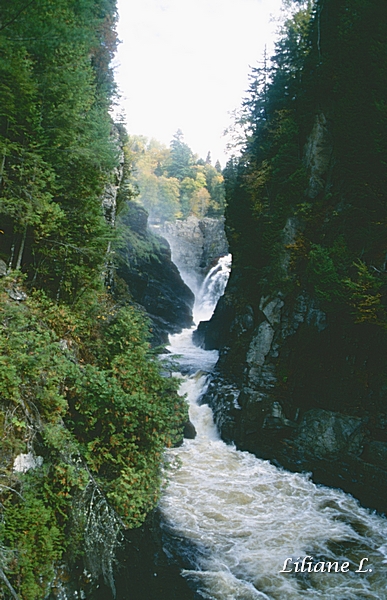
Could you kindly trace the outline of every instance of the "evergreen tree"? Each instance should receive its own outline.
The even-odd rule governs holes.
[[[181,130],[178,130],[174,136],[170,146],[170,155],[165,165],[168,176],[177,178],[180,181],[187,177],[191,177],[193,172],[192,168],[195,163],[194,156],[191,149],[189,147],[183,140],[183,134]]]
[[[114,88],[109,63],[115,48],[116,39],[113,27],[116,19],[115,3],[87,0],[75,8],[69,0],[60,0],[54,5],[48,0],[16,7],[8,5],[0,34],[0,58],[2,106],[0,117],[0,142],[1,164],[0,207],[3,223],[0,252],[10,267],[24,267],[36,285],[42,285],[56,297],[75,297],[98,277],[110,235],[101,207],[101,196],[117,163],[119,149],[111,133],[112,125],[108,112]]]
[[[225,201],[224,196],[224,183],[219,163],[218,170],[209,163],[196,157],[191,150],[183,141],[182,133],[178,131],[169,150],[154,140],[149,141],[141,136],[130,136],[128,150],[132,155],[134,176],[138,191],[138,201],[146,208],[151,218],[163,221],[178,218],[186,218],[193,214],[201,217],[208,216],[217,218],[223,214]]]
[[[101,576],[114,592],[113,571],[114,555],[121,529],[139,526],[159,500],[163,449],[179,441],[181,424],[187,417],[185,401],[177,395],[175,379],[162,377],[158,361],[149,349],[148,335],[149,326],[141,311],[117,292],[115,300],[104,287],[108,248],[115,235],[113,214],[107,219],[101,204],[106,189],[117,185],[122,172],[122,182],[117,195],[117,208],[122,208],[133,193],[129,177],[131,157],[123,125],[113,126],[109,113],[115,89],[110,63],[116,44],[116,5],[114,0],[0,0],[0,256],[10,271],[0,279],[0,453],[2,482],[0,489],[0,597],[40,600],[49,596],[60,572],[68,580],[67,569],[83,562],[96,584]],[[179,197],[179,180],[153,175],[164,201],[172,195],[176,205]],[[14,469],[14,461],[28,455],[36,467],[24,472]],[[164,164],[165,153],[151,144],[154,167]]]
[[[281,295],[289,309],[296,298],[306,298],[326,315],[328,324],[324,347],[318,343],[324,336],[307,337],[313,352],[305,352],[304,335],[312,335],[313,328],[306,324],[290,341],[283,344],[279,363],[289,374],[285,388],[275,390],[282,397],[294,398],[295,406],[332,408],[332,390],[340,390],[340,411],[358,414],[371,404],[382,415],[385,411],[387,362],[375,356],[375,348],[387,348],[387,302],[386,271],[387,175],[386,112],[385,94],[387,79],[387,4],[381,0],[318,0],[313,4],[306,2],[292,2],[293,14],[287,19],[271,60],[253,71],[249,95],[244,101],[242,114],[246,131],[242,155],[229,162],[224,171],[226,196],[226,225],[234,264],[244,296],[259,311],[258,298]],[[355,377],[348,365],[348,355],[357,364]],[[300,351],[302,359],[289,359]]]

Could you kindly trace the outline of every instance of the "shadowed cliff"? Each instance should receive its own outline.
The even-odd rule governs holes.
[[[234,263],[229,285],[210,322],[201,324],[195,339],[207,348],[219,348],[218,374],[210,385],[206,398],[213,407],[224,438],[263,457],[271,459],[291,469],[312,471],[316,480],[346,489],[371,507],[385,512],[387,485],[387,334],[386,221],[387,147],[379,132],[385,129],[387,115],[384,100],[387,78],[387,8],[384,2],[355,2],[319,0],[314,7],[301,7],[287,23],[282,39],[277,44],[271,67],[254,68],[248,98],[244,99],[244,116],[251,127],[241,157],[230,161],[225,171],[227,203],[226,228]]]

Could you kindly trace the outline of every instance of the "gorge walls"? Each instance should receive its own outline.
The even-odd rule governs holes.
[[[344,1],[320,0],[313,11],[301,10],[287,24],[287,32],[276,51],[270,85],[266,88],[252,85],[246,106],[253,134],[246,142],[241,158],[232,160],[225,169],[227,195],[226,228],[234,263],[228,287],[210,322],[199,324],[196,342],[221,351],[216,374],[204,399],[213,407],[223,438],[290,469],[311,471],[317,481],[344,488],[369,506],[386,512],[387,472],[387,409],[386,262],[385,225],[387,221],[385,145],[377,141],[387,113],[376,98],[382,99],[387,44],[382,41],[387,7],[378,1],[373,8],[360,2],[356,11],[349,10]],[[259,68],[254,74],[258,84],[264,74]],[[293,35],[297,37],[297,46],[292,46]]]
[[[127,285],[128,291],[133,300],[145,308],[152,322],[152,332],[153,342],[157,345],[168,343],[168,333],[175,333],[192,325],[192,309],[194,301],[194,295],[181,278],[178,270],[171,258],[171,251],[167,241],[163,238],[151,232],[147,227],[148,215],[145,209],[135,202],[129,202],[121,218],[122,238],[117,250],[118,259],[117,276]]]
[[[154,230],[159,232],[170,243],[173,261],[188,278],[191,287],[195,292],[211,267],[219,257],[228,254],[228,245],[224,228],[224,218],[215,219],[206,217],[201,219],[191,216],[186,219],[173,222],[166,222],[159,228]]]
[[[168,341],[168,334],[177,332],[192,325],[192,310],[194,299],[193,291],[197,292],[206,275],[218,258],[229,251],[224,229],[224,219],[204,218],[200,220],[196,217],[192,216],[185,220],[164,223],[162,227],[148,227],[148,214],[142,206],[133,201],[128,203],[120,218],[121,238],[116,250],[118,261],[116,273],[119,279],[127,285],[128,292],[134,301],[143,306],[151,319],[152,325],[153,343],[164,344]],[[188,282],[189,288],[184,282]]]

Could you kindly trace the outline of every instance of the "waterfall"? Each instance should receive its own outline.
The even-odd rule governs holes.
[[[217,352],[200,349],[191,344],[192,330],[171,336],[169,350],[176,354],[183,375],[180,394],[186,394],[190,409],[190,418],[198,431],[195,440],[185,440],[181,447],[168,450],[168,459],[172,466],[169,483],[162,497],[160,505],[163,521],[165,553],[183,566],[182,572],[200,596],[209,600],[254,600],[259,599],[292,600],[305,599],[344,600],[387,599],[387,520],[360,506],[358,502],[340,490],[314,484],[308,474],[290,473],[222,441],[213,422],[211,410],[208,405],[200,405],[200,399],[206,388],[208,375],[217,360]],[[223,257],[207,276],[197,297],[195,317],[209,317],[209,309],[213,310],[217,294],[223,293],[229,270],[230,258]],[[363,558],[364,572],[356,573]],[[331,572],[327,572],[328,563],[333,563]],[[304,558],[305,569],[300,567]]]
[[[193,312],[194,321],[197,325],[201,321],[205,321],[210,319],[212,315],[218,300],[224,293],[230,272],[232,259],[231,253],[220,258],[215,266],[209,271],[202,284],[197,295]]]

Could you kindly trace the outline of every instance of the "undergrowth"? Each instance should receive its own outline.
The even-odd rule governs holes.
[[[112,566],[121,529],[138,527],[158,501],[162,478],[163,448],[175,444],[182,437],[182,423],[187,420],[187,402],[177,394],[178,381],[160,376],[160,364],[152,353],[148,341],[148,324],[142,313],[133,306],[117,307],[106,294],[92,291],[72,307],[56,304],[41,291],[33,293],[24,301],[11,300],[9,290],[20,289],[21,282],[14,273],[0,280],[0,434],[3,441],[0,451],[0,581],[6,597],[18,597],[28,600],[44,598],[58,573],[56,568],[60,563],[73,564],[81,555],[94,578],[102,575],[113,588]]]

